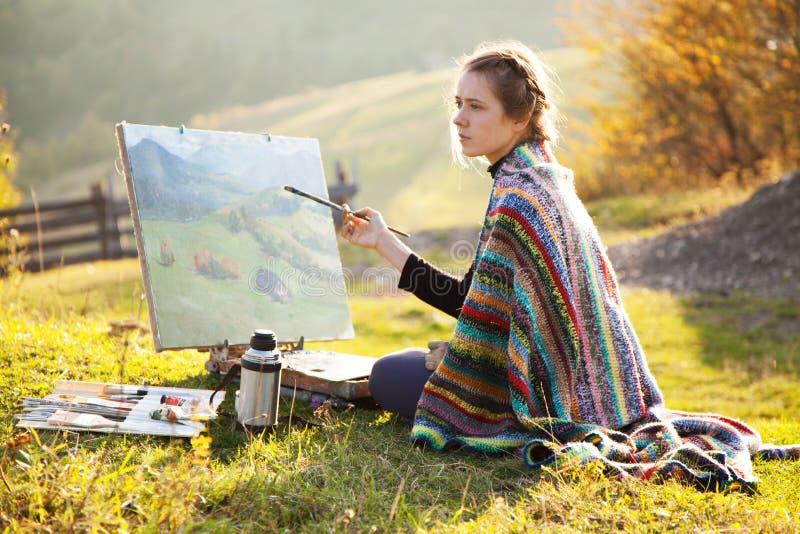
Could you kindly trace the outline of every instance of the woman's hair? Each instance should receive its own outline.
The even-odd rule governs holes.
[[[530,118],[527,128],[522,136],[521,141],[540,141],[547,140],[555,144],[557,137],[556,125],[558,112],[553,100],[553,94],[557,89],[553,79],[556,75],[528,47],[516,41],[483,42],[477,46],[473,53],[458,60],[459,70],[459,77],[467,72],[481,73],[487,79],[494,94],[502,104],[506,115],[514,119]],[[458,160],[463,161],[456,133],[453,139],[453,153],[459,156]]]

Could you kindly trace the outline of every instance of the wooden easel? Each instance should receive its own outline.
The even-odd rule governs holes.
[[[322,350],[307,350],[303,348],[303,338],[297,344],[280,344],[278,348],[282,351],[283,367],[281,377],[282,386],[335,396],[347,400],[369,397],[368,380],[375,359],[370,357]],[[244,345],[225,345],[199,349],[210,353],[205,365],[206,370],[212,373],[226,374],[240,359],[248,347]]]

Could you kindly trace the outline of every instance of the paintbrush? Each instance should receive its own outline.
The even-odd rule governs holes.
[[[110,408],[127,409],[131,409],[136,403],[144,397],[137,397],[134,399],[129,398],[121,399],[110,398],[101,394],[96,397],[84,397],[71,394],[57,394],[57,400],[79,404],[88,404]],[[121,397],[120,395],[116,395],[116,397]],[[124,396],[128,397],[132,396]]]
[[[131,408],[122,408],[108,407],[84,403],[80,403],[47,399],[23,398],[22,402],[18,404],[18,408],[21,408],[23,412],[29,412],[53,410],[60,408],[71,411],[108,416],[116,416],[124,418],[128,416],[131,412]]]
[[[78,413],[65,410],[59,409],[45,421],[49,425],[59,427],[67,427],[87,429],[112,428],[118,428],[120,423],[99,415],[83,413]]]
[[[14,418],[21,421],[45,421],[55,413],[60,412],[89,415],[101,417],[120,423],[128,420],[128,416],[124,415],[113,414],[105,412],[97,412],[71,409],[53,406],[47,407],[27,408],[21,413],[14,415]]]
[[[147,386],[131,386],[110,384],[103,387],[102,394],[105,395],[127,395],[144,396],[148,394],[148,390]]]
[[[284,185],[284,189],[289,192],[299,195],[339,211],[343,211],[343,206],[334,203],[322,198],[288,185]],[[410,237],[410,234],[394,228],[390,226],[387,226],[388,229],[398,235],[406,237]],[[352,215],[368,222],[371,220],[368,216],[356,213],[351,211]]]

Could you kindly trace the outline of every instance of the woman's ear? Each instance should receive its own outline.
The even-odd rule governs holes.
[[[512,125],[512,129],[517,133],[521,133],[527,130],[529,124],[531,119],[531,115],[528,115],[520,119],[514,119]]]

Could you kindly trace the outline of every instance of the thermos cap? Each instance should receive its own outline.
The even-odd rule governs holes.
[[[261,372],[275,372],[281,370],[281,363],[279,359],[279,353],[276,349],[276,338],[274,332],[266,329],[256,329],[251,337],[250,347],[241,358],[241,367],[245,369]]]
[[[253,333],[250,340],[250,347],[255,350],[268,352],[274,350],[276,347],[276,340],[275,333],[272,331],[264,329],[256,329]]]

